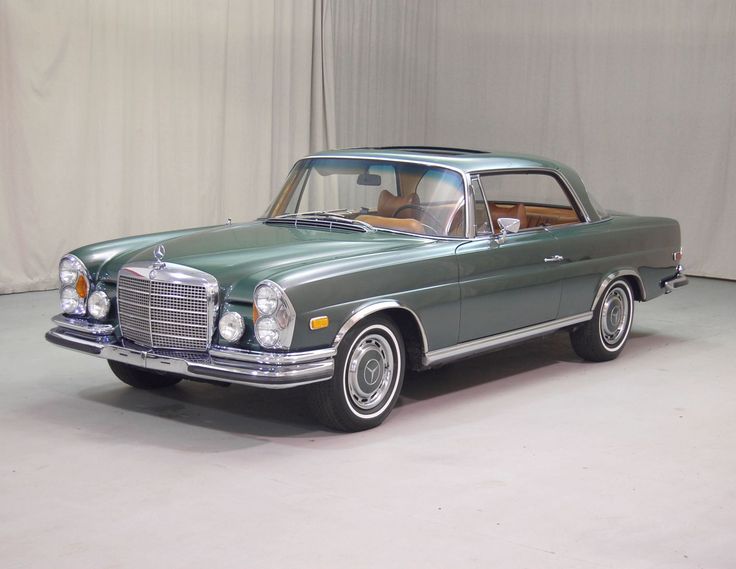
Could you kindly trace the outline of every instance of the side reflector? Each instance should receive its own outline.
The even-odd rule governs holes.
[[[311,319],[309,325],[311,330],[316,330],[325,328],[329,326],[329,318],[326,316],[318,316],[320,317],[315,317]]]

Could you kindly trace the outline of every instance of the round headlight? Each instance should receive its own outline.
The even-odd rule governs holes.
[[[81,300],[77,292],[74,287],[65,287],[61,290],[60,297],[60,303],[62,311],[67,314],[76,314],[81,305]]]
[[[60,260],[59,267],[59,279],[62,285],[71,285],[75,283],[79,275],[84,271],[82,263],[75,256],[67,255]]]
[[[238,312],[226,312],[221,318],[218,325],[219,333],[222,339],[230,343],[235,342],[241,338],[245,329],[244,319]]]
[[[256,287],[254,294],[254,302],[259,313],[266,316],[272,315],[278,307],[279,301],[279,292],[274,287],[267,284],[261,284]]]
[[[108,314],[110,307],[110,300],[107,294],[101,290],[97,290],[90,295],[87,301],[87,309],[91,317],[99,320],[104,319]]]
[[[263,317],[258,319],[255,325],[255,334],[260,345],[266,348],[271,348],[277,346],[280,342],[280,331],[276,320],[270,317]]]

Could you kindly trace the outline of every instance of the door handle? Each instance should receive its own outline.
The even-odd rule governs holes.
[[[544,260],[545,263],[556,262],[560,262],[564,260],[564,257],[560,255],[554,255],[550,257],[545,257]]]

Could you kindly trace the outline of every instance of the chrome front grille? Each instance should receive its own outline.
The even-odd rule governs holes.
[[[119,273],[117,291],[118,316],[123,337],[144,346],[163,349],[203,352],[209,348],[212,335],[217,294],[217,285],[212,276],[190,268],[170,264],[154,271],[152,266],[135,264],[124,267]]]

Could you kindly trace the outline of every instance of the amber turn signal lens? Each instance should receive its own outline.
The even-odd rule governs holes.
[[[252,318],[254,323],[257,321],[260,316],[260,314],[254,302],[252,312]]]
[[[89,285],[86,278],[82,275],[80,275],[77,280],[75,288],[77,293],[80,298],[86,298],[89,290]]]
[[[329,326],[329,318],[326,316],[313,317],[315,318],[310,319],[310,323],[309,325],[311,330],[316,330],[325,328]]]

